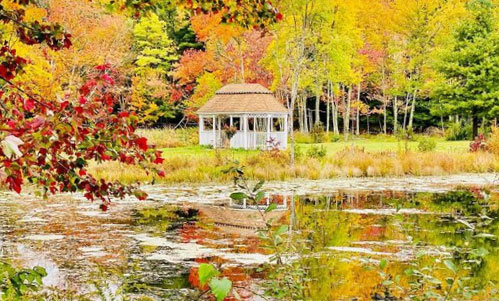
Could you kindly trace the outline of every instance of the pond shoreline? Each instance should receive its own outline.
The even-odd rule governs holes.
[[[499,174],[487,173],[480,174],[462,174],[441,176],[383,177],[344,178],[315,180],[298,179],[287,181],[269,181],[264,184],[264,190],[271,195],[308,195],[355,191],[383,191],[387,190],[405,192],[446,192],[460,186],[472,186],[487,187],[496,192],[499,188]],[[165,184],[147,185],[142,188],[148,193],[151,200],[168,203],[181,203],[186,202],[190,203],[213,204],[222,201],[228,201],[230,193],[238,189],[229,184],[215,184],[209,185],[204,183],[196,184],[173,185]]]

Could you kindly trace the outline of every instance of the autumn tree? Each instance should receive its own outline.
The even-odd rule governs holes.
[[[126,164],[137,164],[161,176],[165,173],[153,165],[162,163],[161,152],[150,149],[145,138],[138,136],[135,132],[138,122],[136,114],[117,110],[119,101],[114,87],[119,73],[109,64],[101,64],[87,72],[86,80],[77,91],[55,98],[46,98],[36,94],[19,79],[29,62],[18,54],[15,47],[21,45],[38,45],[56,51],[71,47],[71,36],[58,24],[34,21],[27,17],[28,8],[37,6],[35,1],[1,1],[0,14],[3,44],[0,50],[0,79],[3,83],[0,89],[0,181],[13,191],[20,192],[25,181],[42,186],[44,196],[49,193],[82,191],[87,199],[93,200],[97,198],[103,201],[101,208],[106,209],[112,197],[122,197],[128,194],[133,194],[142,200],[147,196],[134,186],[125,186],[119,183],[99,180],[86,172],[89,162],[117,161]],[[264,16],[269,16],[268,20],[275,19],[275,12],[269,9],[264,0],[262,6],[257,6],[248,11],[249,15],[258,16],[258,19],[246,19],[244,23],[251,21],[260,24],[257,20],[267,21]],[[225,16],[240,16],[240,11],[234,11],[220,2],[220,9],[224,11]],[[138,13],[143,9],[141,1],[127,2]],[[259,9],[264,11],[267,15],[262,15]]]
[[[153,123],[163,116],[170,117],[174,115],[173,103],[170,102],[169,83],[168,73],[172,70],[174,64],[178,59],[177,50],[173,42],[167,34],[166,27],[166,23],[158,18],[156,14],[152,13],[141,18],[134,27],[133,32],[133,48],[136,54],[134,62],[134,75],[132,78],[132,94],[129,106],[138,114],[141,123],[146,124]]]

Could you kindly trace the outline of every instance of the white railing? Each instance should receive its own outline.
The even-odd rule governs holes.
[[[249,131],[245,133],[244,131],[237,131],[230,141],[230,147],[234,148],[263,149],[269,146],[267,142],[270,138],[274,138],[274,141],[280,149],[286,149],[287,145],[287,136],[285,132],[273,132],[269,133],[265,132],[255,132]],[[226,136],[224,131],[218,131],[208,130],[206,131],[200,131],[200,137],[199,137],[201,145],[210,145],[215,146],[215,141],[217,141],[217,147],[223,147],[223,142],[221,138]]]
[[[199,139],[200,145],[214,145],[215,138],[214,133],[212,130],[210,131],[200,131],[200,134]]]

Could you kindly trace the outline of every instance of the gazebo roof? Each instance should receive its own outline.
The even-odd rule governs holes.
[[[287,113],[287,109],[278,101],[274,97],[271,91],[258,84],[229,84],[218,90],[213,98],[212,98],[196,112],[199,114],[232,113]]]

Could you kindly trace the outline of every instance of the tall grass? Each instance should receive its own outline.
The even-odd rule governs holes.
[[[158,149],[165,148],[170,148],[191,146],[198,145],[199,141],[198,129],[196,128],[175,129],[167,128],[161,128],[159,129],[141,129],[137,130],[138,134],[148,139],[148,144],[152,145]]]
[[[329,153],[325,158],[312,158],[304,155],[298,159],[293,168],[289,166],[289,152],[282,152],[276,156],[266,152],[246,152],[231,150],[207,150],[202,152],[190,154],[173,153],[166,155],[163,167],[166,173],[165,178],[156,178],[156,182],[163,183],[175,183],[188,182],[192,183],[211,182],[229,182],[232,178],[222,171],[236,159],[245,166],[247,174],[251,179],[276,180],[287,180],[295,178],[314,179],[325,179],[337,177],[383,177],[413,175],[418,176],[443,175],[463,173],[499,172],[499,156],[489,152],[466,153],[446,152],[396,152],[392,151],[376,152],[367,152],[360,148],[351,147],[335,153]],[[119,180],[127,183],[152,181],[152,177],[138,167],[122,165],[118,163],[108,163],[101,165],[91,165],[91,172],[98,177],[110,180]]]

